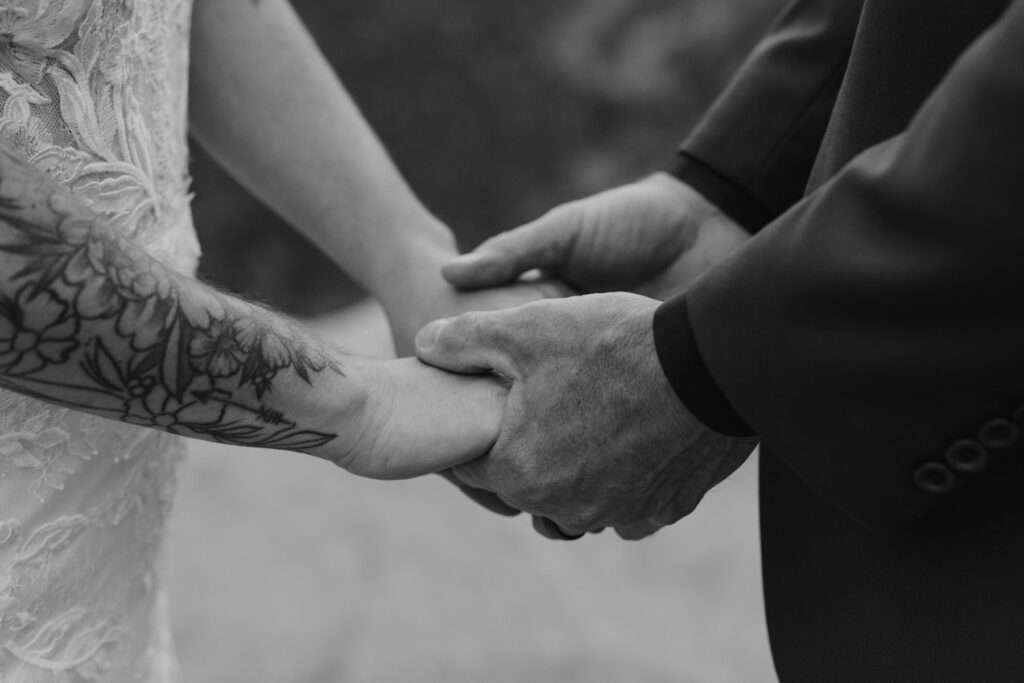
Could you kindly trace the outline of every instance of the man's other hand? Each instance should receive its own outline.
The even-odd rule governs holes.
[[[645,179],[556,207],[534,222],[492,237],[471,252],[444,266],[444,277],[455,286],[466,289],[488,287],[511,282],[530,269],[543,269],[580,292],[632,291],[662,300],[684,291],[701,273],[750,237],[748,233],[688,185],[663,172]]]

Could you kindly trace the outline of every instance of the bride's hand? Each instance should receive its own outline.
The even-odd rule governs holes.
[[[392,361],[357,361],[345,369],[366,388],[366,399],[360,419],[360,436],[336,461],[343,468],[357,475],[380,479],[396,479],[413,477],[446,469],[484,454],[493,446],[498,434],[507,391],[505,384],[493,376],[479,375],[470,377],[440,371],[412,358]]]
[[[459,291],[442,278],[441,267],[457,255],[453,250],[438,250],[437,254],[425,255],[405,272],[403,292],[398,296],[393,296],[383,301],[391,329],[396,352],[399,357],[414,355],[413,338],[423,326],[436,319],[452,317],[466,312],[512,308],[540,299],[565,297],[576,293],[556,280],[522,280],[501,286],[470,291]]]
[[[439,318],[449,317],[470,311],[491,310],[514,307],[539,299],[569,296],[576,293],[556,281],[522,281],[499,287],[460,292],[442,278],[441,267],[457,255],[453,240],[449,243],[435,244],[416,250],[416,258],[409,261],[401,281],[391,280],[389,289],[379,292],[391,329],[397,356],[413,356],[415,335],[425,324]],[[439,471],[443,476],[476,503],[496,514],[510,516],[519,515],[519,510],[509,507],[491,492],[475,489],[461,483],[448,471]]]

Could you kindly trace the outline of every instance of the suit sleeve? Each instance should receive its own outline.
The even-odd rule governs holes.
[[[999,21],[966,50],[903,134],[865,151],[830,181],[701,278],[688,292],[664,304],[656,316],[655,336],[664,369],[686,405],[705,423],[728,431],[730,418],[749,425],[806,483],[868,526],[880,530],[899,527],[958,494],[975,479],[992,475],[1000,458],[1021,443],[1024,380],[1024,0],[1017,0]],[[714,378],[711,390],[687,383],[687,376]]]
[[[843,78],[864,0],[796,0],[790,3],[715,103],[680,148],[670,172],[699,191],[749,231],[756,231],[801,199]]]

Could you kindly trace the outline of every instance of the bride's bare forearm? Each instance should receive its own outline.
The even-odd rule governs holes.
[[[283,317],[174,272],[132,244],[63,189],[0,143],[0,384],[12,390],[102,416],[223,443],[306,451],[336,460],[344,450],[340,430],[357,426],[366,391],[346,376],[346,358]]]
[[[370,292],[388,304],[408,296],[408,267],[434,252],[440,255],[434,268],[454,254],[455,242],[447,228],[431,215],[414,195],[286,0],[224,0],[196,3],[193,28],[190,118],[195,136],[235,176],[306,235]]]

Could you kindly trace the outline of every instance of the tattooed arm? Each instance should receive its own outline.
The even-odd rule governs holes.
[[[113,419],[223,443],[301,451],[325,458],[361,475],[385,478],[411,476],[447,467],[488,450],[496,434],[504,391],[496,382],[470,380],[432,370],[413,360],[383,362],[355,358],[323,344],[294,322],[170,270],[122,236],[0,140],[0,385],[20,393]]]
[[[193,134],[235,177],[304,234],[385,306],[400,354],[410,354],[413,334],[428,321],[465,311],[511,306],[546,296],[562,296],[566,291],[549,286],[519,284],[502,290],[459,294],[442,279],[440,269],[457,254],[453,235],[415,197],[286,0],[198,0],[194,5],[190,113]]]

